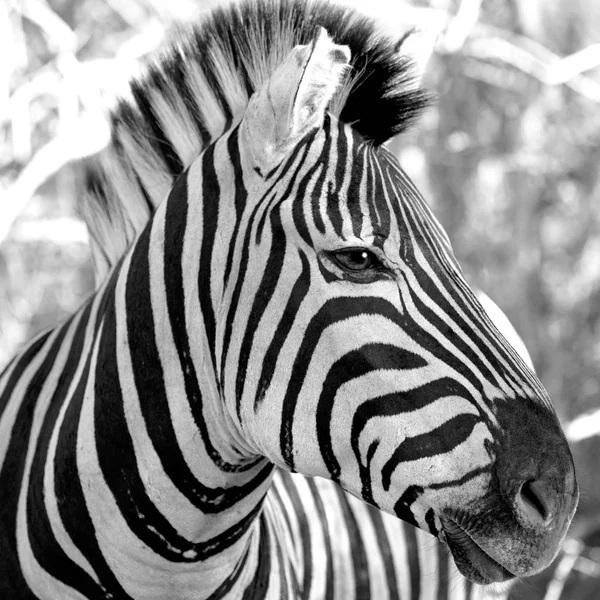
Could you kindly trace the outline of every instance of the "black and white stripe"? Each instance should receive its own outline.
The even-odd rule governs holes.
[[[0,376],[0,551],[0,590],[10,598],[391,598],[470,598],[482,591],[460,575],[440,542],[416,543],[430,533],[447,542],[460,572],[480,584],[533,573],[552,559],[575,509],[577,491],[569,450],[541,383],[499,333],[463,279],[446,236],[411,182],[381,143],[402,129],[423,103],[423,94],[404,91],[409,78],[406,62],[394,56],[394,43],[378,37],[372,24],[343,9],[295,2],[267,1],[222,11],[172,49],[113,115],[114,142],[90,171],[86,214],[97,249],[98,272],[108,274],[93,297],[67,323],[35,339]],[[349,54],[356,73],[344,79]],[[338,45],[316,26],[325,26]]]

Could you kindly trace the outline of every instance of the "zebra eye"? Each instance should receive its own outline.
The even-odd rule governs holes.
[[[363,249],[352,249],[350,250],[336,252],[334,255],[336,262],[344,269],[355,272],[365,271],[376,268],[381,266],[381,264],[374,254],[367,250]]]

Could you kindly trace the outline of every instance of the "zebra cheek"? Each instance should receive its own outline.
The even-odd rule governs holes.
[[[403,423],[400,427],[407,427],[399,444],[394,441],[402,437],[390,431],[387,440],[381,440],[368,465],[373,497],[376,503],[387,512],[397,513],[397,505],[407,493],[415,495],[411,510],[423,516],[431,509],[438,515],[448,505],[466,506],[481,496],[483,482],[490,480],[489,471],[494,459],[488,451],[491,434],[487,427],[475,417],[467,417],[462,423],[449,421],[446,428],[432,424],[430,428],[438,433],[425,435],[409,434],[410,423]],[[479,474],[465,481],[466,476],[473,473]],[[455,429],[454,437],[447,430],[451,428]]]

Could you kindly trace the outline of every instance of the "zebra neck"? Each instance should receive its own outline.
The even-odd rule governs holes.
[[[230,432],[212,368],[213,354],[207,332],[211,328],[201,318],[208,306],[198,289],[199,248],[184,243],[191,237],[175,223],[164,224],[172,205],[173,216],[180,207],[172,196],[157,213],[151,227],[147,228],[100,294],[97,336],[86,394],[87,413],[93,412],[93,420],[79,440],[78,452],[84,457],[82,479],[86,481],[86,502],[95,525],[112,547],[102,549],[105,556],[127,556],[132,565],[131,577],[139,581],[156,581],[161,572],[177,572],[195,562],[194,574],[224,573],[214,565],[236,565],[256,535],[257,517],[261,514],[263,499],[271,482],[273,466],[264,457],[248,457],[240,448],[239,441]],[[185,271],[196,263],[194,274]]]

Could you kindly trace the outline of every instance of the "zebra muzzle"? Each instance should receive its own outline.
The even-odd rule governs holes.
[[[455,521],[449,518],[445,518],[442,523],[447,542],[459,571],[468,578],[476,583],[483,584],[506,581],[514,578],[516,576],[491,557],[476,543],[466,530]]]

